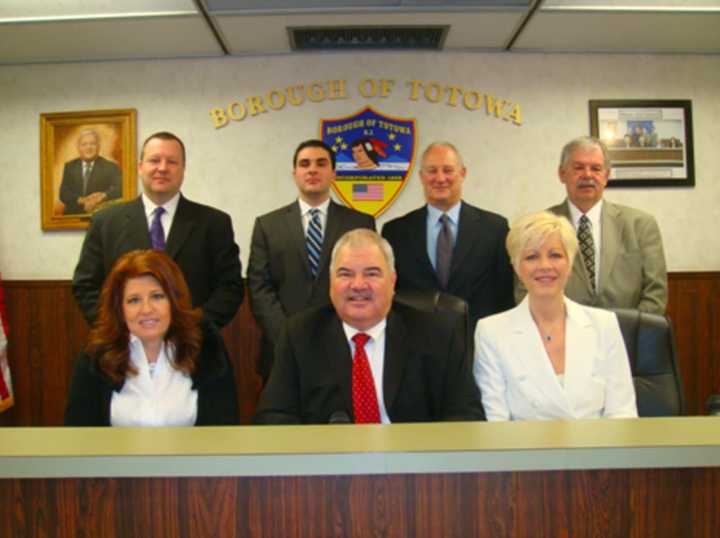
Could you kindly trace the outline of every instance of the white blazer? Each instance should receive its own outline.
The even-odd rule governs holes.
[[[581,305],[565,298],[566,312],[564,387],[560,385],[544,347],[540,333],[531,316],[527,296],[519,305],[508,311],[482,319],[477,324],[475,332],[475,350],[474,375],[481,391],[482,401],[488,420],[544,420],[604,417],[637,417],[636,398],[627,354],[616,316],[611,312]]]

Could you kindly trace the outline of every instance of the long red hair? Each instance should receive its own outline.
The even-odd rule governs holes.
[[[97,318],[89,334],[87,350],[101,371],[116,384],[122,382],[127,375],[136,375],[137,371],[130,362],[129,347],[130,335],[123,315],[123,296],[128,280],[143,276],[151,276],[159,282],[168,298],[171,306],[171,321],[165,337],[166,345],[171,343],[175,350],[173,367],[190,375],[195,371],[202,340],[202,331],[199,324],[202,317],[201,309],[193,309],[189,290],[181,271],[175,262],[164,253],[152,250],[135,250],[124,255],[118,259],[104,282],[99,299]]]

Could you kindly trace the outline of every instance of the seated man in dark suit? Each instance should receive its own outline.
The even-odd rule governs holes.
[[[357,228],[375,229],[375,222],[372,216],[335,203],[330,197],[330,187],[335,178],[335,155],[332,149],[322,141],[313,139],[302,142],[296,149],[293,158],[293,177],[299,193],[298,200],[257,218],[253,230],[247,275],[250,303],[253,314],[263,333],[262,346],[258,372],[264,380],[268,378],[273,361],[273,347],[289,316],[309,307],[328,303],[329,273],[330,256],[335,243],[345,232]]]
[[[457,296],[466,301],[470,310],[470,326],[474,328],[478,319],[513,307],[513,273],[505,247],[508,225],[504,217],[469,204],[462,199],[462,188],[466,175],[466,169],[459,151],[449,142],[437,142],[429,145],[422,155],[420,175],[427,204],[403,216],[390,221],[383,226],[382,233],[394,250],[397,261],[398,290],[438,290]]]
[[[160,131],[148,137],[143,144],[138,169],[143,188],[143,195],[130,202],[110,207],[93,215],[73,278],[73,293],[88,322],[94,322],[100,289],[107,275],[118,258],[129,251],[152,248],[163,251],[175,261],[182,271],[191,293],[193,307],[200,307],[205,317],[220,327],[231,321],[242,301],[244,293],[238,247],[235,242],[231,219],[227,214],[217,209],[190,201],[180,193],[184,178],[186,155],[184,144],[175,134]]]
[[[106,201],[119,198],[122,193],[122,172],[117,164],[99,155],[100,145],[100,138],[96,131],[89,129],[81,132],[77,140],[78,158],[69,161],[65,164],[60,188],[59,197],[65,206],[63,214],[69,215],[92,212],[99,204]]]
[[[457,331],[426,313],[392,302],[396,278],[392,247],[374,231],[358,228],[343,235],[332,249],[330,295],[332,305],[313,308],[300,313],[290,319],[276,347],[276,361],[258,406],[254,422],[262,424],[318,424],[332,422],[373,423],[483,420],[483,413],[478,390],[472,377],[472,362]]]

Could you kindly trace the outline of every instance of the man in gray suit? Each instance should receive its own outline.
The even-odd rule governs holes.
[[[293,158],[293,174],[300,198],[286,206],[257,218],[253,230],[247,275],[251,309],[264,334],[258,372],[265,380],[269,375],[273,360],[274,344],[288,317],[310,306],[316,306],[329,303],[329,261],[334,244],[345,232],[357,228],[375,229],[374,217],[334,203],[330,198],[330,188],[335,176],[335,155],[331,148],[320,140],[307,140],[298,145]]]
[[[567,191],[567,199],[562,203],[549,209],[554,213],[567,217],[577,230],[580,245],[566,289],[566,296],[585,305],[612,308],[629,308],[664,315],[668,298],[666,265],[660,230],[654,217],[642,211],[603,200],[603,193],[608,181],[611,165],[606,146],[601,141],[590,137],[580,137],[571,141],[563,148],[558,174]]]
[[[188,200],[180,192],[184,179],[186,156],[184,144],[175,134],[160,131],[148,137],[143,144],[138,169],[143,189],[142,195],[130,202],[110,207],[93,215],[73,278],[73,293],[87,320],[91,323],[95,318],[99,294],[105,278],[118,258],[129,251],[153,248],[164,251],[178,264],[187,282],[192,298],[193,306],[201,308],[205,317],[221,328],[231,321],[242,301],[244,293],[238,247],[235,241],[230,216],[220,210]]]

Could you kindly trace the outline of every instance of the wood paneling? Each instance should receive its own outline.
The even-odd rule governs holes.
[[[68,536],[239,537],[317,538],[330,537],[429,537],[638,538],[716,538],[720,533],[720,469],[653,469],[465,474],[259,478],[169,478],[0,480],[0,537]]]
[[[87,333],[87,326],[73,299],[69,281],[4,281],[5,297],[10,325],[9,356],[15,390],[16,406],[0,415],[0,426],[50,426],[61,425],[66,396],[74,358],[81,348]],[[668,313],[674,324],[681,369],[685,390],[688,414],[704,414],[707,396],[720,390],[720,272],[707,273],[674,273],[669,276],[670,297]],[[239,395],[241,422],[245,424],[250,422],[260,392],[260,380],[255,373],[255,365],[259,355],[260,332],[245,301],[234,319],[222,332],[234,363]]]

